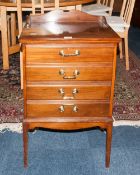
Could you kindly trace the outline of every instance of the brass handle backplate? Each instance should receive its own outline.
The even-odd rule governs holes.
[[[64,105],[61,105],[59,108],[60,113],[61,112],[64,112],[65,110]]]
[[[62,88],[61,88],[57,91],[62,95],[60,96],[64,97],[65,93],[64,89]]]
[[[78,112],[79,109],[78,108],[75,104],[73,107],[73,112]]]
[[[75,88],[72,90],[72,94],[75,95],[80,92]]]

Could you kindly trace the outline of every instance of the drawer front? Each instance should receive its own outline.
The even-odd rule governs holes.
[[[87,101],[80,102],[76,101],[67,101],[67,102],[62,100],[60,101],[50,101],[38,100],[32,101],[34,100],[28,100],[27,103],[27,117],[29,118],[50,117],[102,117],[109,116],[109,103],[94,102],[94,103],[91,101],[87,102]]]
[[[26,60],[27,64],[31,64],[32,63],[36,64],[43,63],[59,63],[78,62],[112,62],[114,55],[114,51],[113,47],[115,46],[110,46],[108,47],[100,45],[89,48],[78,48],[80,47],[72,48],[56,48],[38,47],[28,46],[26,49]]]
[[[31,83],[27,84],[27,99],[32,100],[59,100],[66,99],[64,100],[81,99],[85,100],[96,99],[108,99],[110,98],[111,88],[111,83],[87,83],[83,82],[79,84],[77,83],[72,83],[66,82],[66,84],[62,83],[56,84],[49,82],[51,83]]]
[[[90,66],[93,64],[89,64],[85,65],[75,65],[63,66],[65,65],[59,66],[36,66],[35,65],[29,66],[26,67],[26,80],[29,81],[44,81],[53,80],[51,81],[60,80],[58,81],[67,80],[78,80],[80,81],[85,80],[90,81],[97,80],[111,81],[112,79],[112,65],[108,64],[102,64]]]

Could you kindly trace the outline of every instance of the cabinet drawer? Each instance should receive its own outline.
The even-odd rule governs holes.
[[[36,83],[27,83],[27,99],[34,100],[44,99],[45,100],[59,100],[63,99],[67,100],[78,99],[83,99],[87,100],[92,99],[108,99],[110,98],[111,88],[111,83],[107,82],[102,83],[100,82],[86,82],[74,83],[66,82],[65,84],[62,82],[55,84],[57,83],[51,82],[38,83],[40,82]]]
[[[38,47],[28,46],[26,49],[26,60],[27,64],[31,64],[32,63],[36,64],[43,63],[57,63],[80,62],[112,62],[114,55],[114,51],[113,47],[115,46],[111,46],[107,47],[102,45],[93,46],[95,47],[87,48],[78,48],[80,47],[74,48],[48,48],[44,46],[45,47]]]
[[[97,102],[90,101],[66,100],[53,100],[55,101],[47,100],[28,100],[27,103],[27,118],[34,117],[32,118],[45,117],[102,117],[109,116],[109,102],[105,102],[95,101]]]
[[[26,77],[27,81],[44,81],[53,80],[66,80],[87,80],[91,81],[96,80],[101,80],[110,81],[112,78],[112,64],[106,63],[102,64],[92,64],[74,65],[64,65],[64,64],[56,66],[43,66],[45,65],[40,66],[36,65],[31,65],[26,67]]]

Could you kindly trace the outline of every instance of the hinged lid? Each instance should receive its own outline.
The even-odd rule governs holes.
[[[68,11],[57,10],[41,15],[42,14],[36,15],[31,15],[21,35],[20,40],[21,43],[30,43],[34,42],[35,43],[42,42],[42,43],[54,40],[56,41],[69,40],[87,40],[99,42],[102,41],[108,42],[110,41],[117,42],[120,40],[117,34],[108,26],[106,22],[105,17],[101,16],[95,16],[79,11],[74,10]]]

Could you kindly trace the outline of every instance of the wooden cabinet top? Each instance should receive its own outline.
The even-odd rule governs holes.
[[[60,0],[60,2],[59,2],[61,7],[64,6],[72,6],[84,4],[96,1],[94,0]],[[12,7],[16,7],[16,1],[14,0],[0,0],[0,6]],[[31,8],[32,6],[31,0],[21,0],[22,6],[24,8]],[[45,5],[46,9],[48,7],[54,7],[54,0],[45,0],[44,3],[45,1]]]
[[[50,43],[52,42],[59,43],[63,41],[63,43],[70,43],[68,42],[74,43],[75,41],[81,43],[79,42],[84,42],[84,41],[92,43],[97,42],[111,42],[116,43],[120,41],[120,39],[118,35],[108,26],[104,17],[100,16],[95,16],[84,13],[80,11],[76,11],[74,10],[68,11],[56,10],[43,15],[34,15],[36,16],[31,15],[21,35],[20,40],[21,43],[26,43],[30,44],[35,43]]]

